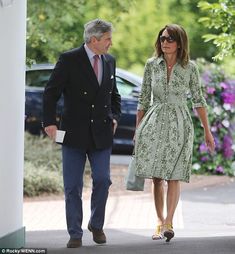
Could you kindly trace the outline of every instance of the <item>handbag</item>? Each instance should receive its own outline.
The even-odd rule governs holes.
[[[142,191],[144,190],[144,186],[145,178],[137,176],[136,175],[136,160],[135,155],[133,155],[130,163],[128,167],[128,170],[125,179],[125,184],[126,190],[138,191]]]

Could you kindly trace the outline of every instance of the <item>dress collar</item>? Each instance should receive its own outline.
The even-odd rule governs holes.
[[[163,56],[159,56],[159,58],[158,56],[156,60],[157,64],[160,64],[161,62],[165,62],[165,58],[164,60]]]
[[[162,55],[158,57],[156,57],[156,63],[159,64],[163,62],[164,63],[166,63],[166,61]],[[177,60],[175,65],[178,65],[179,61]]]

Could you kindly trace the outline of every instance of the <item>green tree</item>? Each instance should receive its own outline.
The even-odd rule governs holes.
[[[215,1],[200,1],[198,4],[199,8],[204,12],[206,16],[199,19],[199,21],[203,23],[207,28],[213,29],[212,33],[208,33],[203,36],[206,42],[211,40],[218,48],[218,53],[214,57],[215,60],[223,60],[225,56],[231,55],[235,55],[235,28],[234,30],[235,24],[235,0],[219,0]]]
[[[177,23],[183,26],[186,30],[188,34],[190,43],[190,55],[192,59],[200,58],[202,57],[210,61],[212,57],[215,53],[216,49],[212,42],[205,43],[202,37],[204,34],[209,32],[209,29],[207,27],[203,27],[198,21],[199,18],[202,17],[202,13],[199,11],[198,4],[198,0],[174,0],[170,5],[169,11],[171,14],[173,22]]]
[[[121,14],[122,22],[116,24],[117,28],[117,32],[114,37],[113,53],[118,57],[118,62],[121,67],[131,69],[138,73],[140,73],[147,58],[153,54],[155,40],[159,30],[167,24],[172,23],[176,23],[182,25],[186,30],[189,36],[190,44],[190,52],[191,58],[195,59],[201,57],[211,61],[211,58],[215,52],[216,48],[212,43],[205,43],[202,38],[202,35],[208,32],[208,28],[202,26],[198,21],[200,16],[199,9],[197,6],[199,0],[146,0],[144,7],[141,0],[136,0],[132,10],[125,14]]]
[[[212,43],[205,43],[202,39],[202,35],[209,32],[207,27],[202,28],[198,21],[201,14],[198,11],[198,0],[146,0],[143,5],[143,0],[112,0],[108,1],[102,0],[55,0],[51,1],[47,0],[42,0],[38,1],[32,0],[28,0],[27,53],[27,59],[34,59],[37,63],[48,62],[55,63],[61,52],[77,47],[83,42],[83,26],[87,21],[98,17],[104,19],[109,20],[113,23],[115,30],[113,37],[113,45],[110,52],[117,58],[118,66],[124,68],[131,70],[142,75],[143,70],[143,66],[147,59],[153,55],[154,49],[154,43],[159,30],[168,23],[177,23],[183,26],[189,34],[191,54],[191,58],[204,57],[210,61],[215,52],[215,47]]]
[[[119,21],[119,14],[127,12],[131,5],[133,0],[127,2],[124,0],[111,0],[107,1],[101,0],[66,0],[62,1],[58,0],[42,0],[38,1],[32,0],[28,0],[27,37],[27,59],[33,60],[38,63],[43,62],[50,62],[54,63],[58,57],[59,53],[78,46],[83,42],[83,26],[87,21],[98,17],[113,21],[114,23]]]
[[[82,7],[82,1],[75,1],[71,0],[61,1],[45,1],[47,0],[40,1],[28,0],[28,7],[27,30],[27,58],[32,59],[38,62],[55,62],[56,57],[59,52],[72,48],[75,43],[82,39],[78,37],[82,34]]]
[[[157,33],[169,20],[167,2],[163,1],[147,0],[143,8],[143,1],[139,0],[136,0],[134,4],[132,9],[127,13],[121,14],[121,18],[122,22],[116,24],[116,32],[114,36],[114,41],[112,51],[117,58],[119,66],[123,68],[130,69],[140,74],[142,73],[143,69],[146,59],[152,56],[154,52],[154,45]]]

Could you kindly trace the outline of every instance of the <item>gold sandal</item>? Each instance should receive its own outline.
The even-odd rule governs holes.
[[[152,240],[160,240],[164,238],[163,233],[163,226],[165,225],[157,225],[156,230],[154,234],[153,236],[152,234]]]
[[[164,228],[163,234],[166,239],[166,242],[170,242],[170,240],[174,237],[174,233],[172,224],[166,224],[165,223]]]

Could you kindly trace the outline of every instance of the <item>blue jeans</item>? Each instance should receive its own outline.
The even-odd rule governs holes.
[[[108,197],[108,191],[111,184],[110,175],[110,157],[112,148],[100,150],[91,150],[73,148],[66,146],[62,146],[63,168],[63,174],[65,198],[67,229],[71,238],[82,238],[83,232],[81,227],[83,218],[82,200],[83,176],[87,156],[88,157],[91,167],[92,186],[91,205],[91,214],[89,222],[94,229],[102,229],[104,223],[106,202]]]

